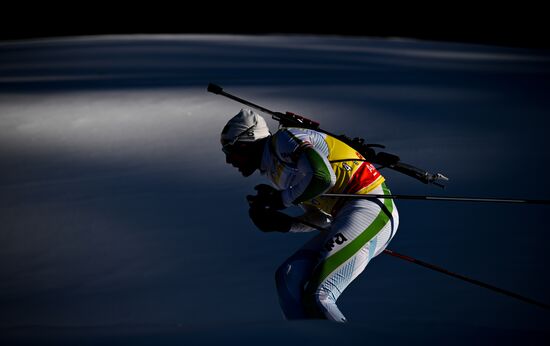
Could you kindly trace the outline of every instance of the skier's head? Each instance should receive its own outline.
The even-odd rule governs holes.
[[[222,130],[221,137],[222,150],[226,155],[226,162],[231,164],[239,170],[245,177],[251,175],[259,166],[259,149],[257,144],[258,140],[268,137],[270,133],[265,120],[260,115],[249,109],[242,109],[238,114],[231,118]]]

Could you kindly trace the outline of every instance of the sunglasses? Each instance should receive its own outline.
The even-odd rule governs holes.
[[[251,130],[257,125],[257,120],[253,125],[243,131],[234,138],[234,139],[227,143],[222,146],[222,150],[226,155],[230,155],[235,149],[235,145],[237,141]]]

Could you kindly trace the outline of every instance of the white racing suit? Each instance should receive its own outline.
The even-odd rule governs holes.
[[[328,232],[321,232],[309,241],[283,263],[276,272],[276,281],[280,304],[286,319],[302,319],[317,318],[345,322],[345,318],[336,305],[337,299],[345,289],[365,268],[371,259],[382,252],[396,233],[399,221],[397,209],[392,199],[341,199],[321,197],[322,193],[391,194],[380,173],[354,149],[337,139],[313,130],[294,128],[286,128],[280,130],[269,139],[264,150],[260,171],[269,178],[282,193],[284,206],[299,205],[307,212],[298,218],[323,227],[328,227]],[[302,232],[316,230],[296,222],[290,232]]]

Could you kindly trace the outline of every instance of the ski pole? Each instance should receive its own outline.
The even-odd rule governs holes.
[[[528,303],[532,304],[550,311],[550,305],[546,304],[524,296],[518,294],[483,282],[475,279],[470,278],[460,274],[455,273],[435,265],[401,254],[385,248],[384,253],[392,256],[430,269],[459,279],[488,289],[502,294],[522,301]]]
[[[476,202],[503,203],[530,204],[539,204],[546,205],[550,204],[550,200],[530,199],[497,198],[477,197],[446,196],[434,196],[412,195],[399,195],[391,194],[393,195],[373,194],[353,194],[331,193],[329,194],[323,194],[322,197],[347,198],[363,199],[384,198],[390,199],[419,200],[444,201]]]
[[[498,287],[486,283],[457,273],[455,273],[441,267],[417,259],[403,254],[398,253],[388,249],[384,249],[383,253],[424,267],[447,275],[470,283],[505,295],[519,300],[528,303],[532,304],[547,310],[550,310],[550,305],[546,304],[524,296]],[[295,221],[316,229],[322,232],[328,232],[329,230],[321,227],[309,222],[294,218]]]

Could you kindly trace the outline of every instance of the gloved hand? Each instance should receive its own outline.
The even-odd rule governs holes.
[[[255,190],[257,190],[257,195],[248,195],[247,198],[249,204],[251,208],[257,209],[270,210],[280,210],[285,208],[282,199],[281,191],[278,190],[266,184],[261,184],[254,187]]]
[[[251,207],[249,210],[249,215],[254,224],[263,232],[287,232],[292,228],[293,218],[281,212],[263,209],[260,209]]]

